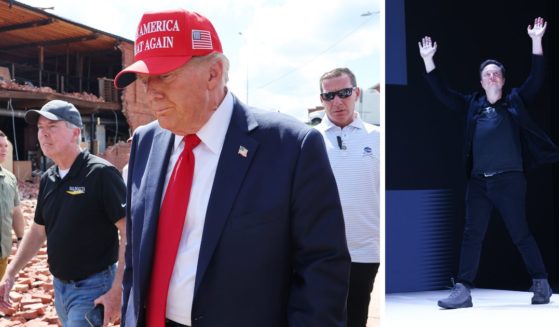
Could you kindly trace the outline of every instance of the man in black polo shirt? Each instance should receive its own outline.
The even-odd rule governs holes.
[[[542,44],[542,40],[547,24],[542,18],[536,18],[533,27],[528,25],[528,34],[532,41],[532,67],[530,75],[522,85],[508,93],[503,90],[505,82],[505,70],[503,65],[495,60],[485,60],[480,67],[480,75],[483,92],[466,95],[448,89],[441,81],[433,59],[437,46],[429,37],[424,37],[419,44],[420,55],[424,61],[427,74],[427,80],[437,98],[449,108],[462,112],[466,115],[466,138],[465,155],[468,178],[466,197],[466,216],[457,281],[448,297],[437,302],[440,307],[452,309],[469,307],[473,306],[470,291],[477,273],[483,240],[493,208],[498,210],[514,243],[517,247],[533,280],[533,291],[532,304],[544,304],[549,303],[552,292],[547,279],[547,272],[537,244],[528,227],[525,210],[526,181],[523,168],[559,161],[559,149],[549,138],[530,118],[526,108],[533,104],[544,81],[544,73],[545,69]]]
[[[42,152],[56,163],[42,175],[34,221],[0,283],[0,306],[10,306],[9,292],[19,271],[36,253],[46,239],[49,268],[54,277],[55,301],[57,312],[64,327],[89,326],[84,316],[96,305],[102,305],[104,309],[104,326],[119,316],[122,288],[122,277],[124,262],[125,228],[125,187],[119,171],[106,161],[81,150],[79,145],[82,122],[78,110],[70,103],[54,99],[40,109],[26,112],[25,121],[38,126],[38,137]]]

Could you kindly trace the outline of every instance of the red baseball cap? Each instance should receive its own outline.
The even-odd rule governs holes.
[[[223,52],[220,40],[211,22],[205,17],[197,13],[180,9],[176,10],[145,13],[138,25],[134,47],[134,63],[119,72],[115,78],[114,83],[116,88],[124,88],[136,80],[136,73],[155,75],[167,73],[178,68],[195,56],[204,56],[214,52]]]

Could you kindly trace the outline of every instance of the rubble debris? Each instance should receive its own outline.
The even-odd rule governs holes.
[[[60,93],[53,89],[49,87],[37,87],[29,83],[24,84],[20,84],[16,82],[4,80],[0,80],[0,89],[5,89],[9,90],[30,92],[37,93],[56,94],[78,99],[91,102],[107,102],[102,98],[90,93],[82,92]]]

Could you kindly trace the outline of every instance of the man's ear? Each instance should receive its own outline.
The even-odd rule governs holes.
[[[211,62],[209,66],[208,85],[209,88],[212,89],[219,86],[223,83],[224,65],[222,60],[216,59]]]
[[[73,138],[75,138],[77,140],[78,144],[82,141],[79,139],[80,135],[80,130],[81,132],[80,128],[74,128],[73,131]]]

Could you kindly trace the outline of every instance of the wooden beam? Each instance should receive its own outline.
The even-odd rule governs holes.
[[[76,53],[76,73],[78,76],[78,84],[79,84],[78,88],[79,92],[82,92],[83,90],[83,54],[82,56],[80,52]]]
[[[119,111],[122,109],[120,103],[106,102],[94,102],[80,99],[62,94],[49,93],[33,92],[0,89],[0,100],[11,99],[14,101],[36,100],[43,101],[36,107],[39,107],[47,101],[58,99],[73,103],[81,113],[86,113],[106,111]]]
[[[54,23],[54,19],[50,18],[47,19],[34,21],[32,21],[18,24],[8,25],[0,27],[0,33],[17,30],[31,28],[33,28],[50,24]]]
[[[38,42],[26,43],[12,46],[4,47],[0,47],[0,51],[6,51],[20,49],[43,46],[46,47],[64,44],[67,44],[87,41],[96,39],[100,36],[98,33],[94,33],[87,35],[78,37],[55,40]]]
[[[37,99],[41,100],[47,98],[48,98],[44,93],[34,92],[15,91],[11,90],[6,90],[0,89],[0,99],[12,99],[17,100],[21,99],[26,100],[37,100]]]
[[[40,46],[39,49],[39,87],[40,87],[44,86],[42,84],[44,65],[44,47]]]

